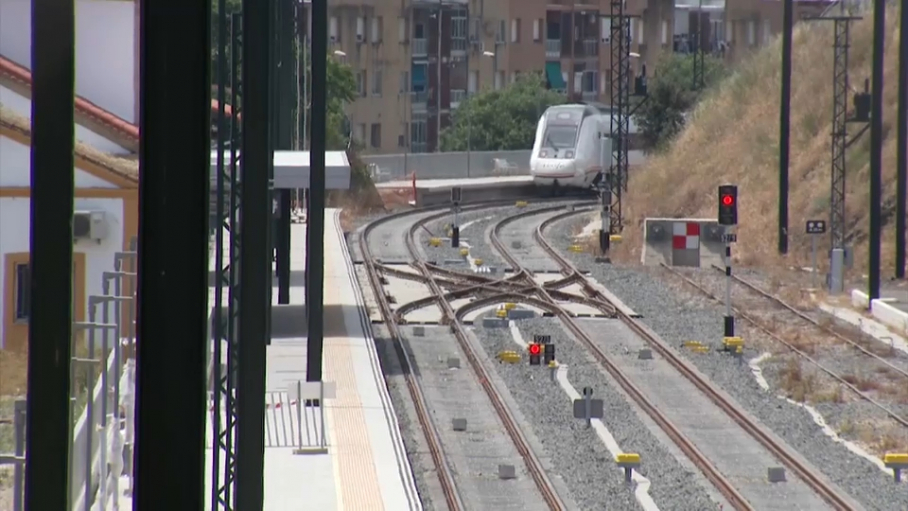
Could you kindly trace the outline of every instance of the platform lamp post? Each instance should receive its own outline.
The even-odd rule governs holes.
[[[468,136],[467,143],[467,177],[471,177],[471,163],[472,155],[471,157],[472,145],[472,111],[471,109],[467,121]],[[473,93],[478,93],[482,90],[481,81],[481,74],[482,62],[481,59],[477,71],[476,88],[477,90]],[[482,56],[492,58],[493,60],[493,67],[497,62],[497,57],[496,53],[489,51],[483,51]],[[494,79],[494,70],[493,72],[493,81]]]

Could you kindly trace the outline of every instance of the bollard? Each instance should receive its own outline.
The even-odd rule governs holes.
[[[550,377],[552,382],[555,382],[557,378],[558,366],[557,362],[553,360],[553,361],[549,362],[548,366],[550,371]]]
[[[625,475],[625,480],[628,484],[632,482],[632,474],[634,469],[640,466],[641,459],[639,454],[633,453],[622,453],[617,455],[615,459],[618,466],[624,469]]]
[[[895,483],[900,483],[901,479],[901,470],[907,468],[908,468],[908,453],[887,453],[884,457],[884,466],[893,470],[893,475]]]

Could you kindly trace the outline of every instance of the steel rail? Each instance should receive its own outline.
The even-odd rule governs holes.
[[[828,327],[824,326],[818,321],[792,306],[779,297],[760,288],[753,283],[736,275],[731,275],[732,279],[749,290],[771,301],[832,336],[858,350],[864,354],[878,361],[903,376],[908,377],[908,371],[896,366],[879,355],[869,350],[860,344],[848,338]],[[725,275],[725,268],[720,268],[712,264],[713,269],[720,271]]]
[[[424,435],[449,511],[467,511],[460,495],[451,468],[448,463],[439,434],[432,421],[426,399],[421,389],[421,385],[412,369],[412,363],[403,346],[404,339],[393,319],[393,313],[387,299],[384,294],[381,278],[368,243],[370,233],[379,225],[406,216],[403,214],[396,214],[378,220],[367,225],[363,231],[359,241],[361,251],[373,294],[392,338],[393,343],[419,423]]]
[[[736,316],[746,321],[775,341],[783,345],[828,375],[860,398],[877,407],[902,426],[908,427],[908,419],[901,416],[888,407],[862,391],[835,372],[793,344],[785,340],[756,318],[732,305],[732,310]],[[693,287],[712,300],[718,303],[724,303],[724,299],[720,299],[704,287],[667,265],[661,265],[665,270],[680,279],[687,284]]]
[[[533,451],[505,402],[493,384],[476,351],[468,339],[466,330],[457,317],[449,302],[444,299],[444,294],[431,272],[421,258],[414,239],[421,226],[432,219],[424,218],[414,224],[405,236],[405,241],[412,257],[427,279],[427,283],[435,296],[443,315],[448,321],[452,331],[467,359],[476,374],[481,385],[485,391],[522,459],[548,507],[554,511],[564,510],[565,507],[547,475],[542,464]]]
[[[847,498],[841,495],[801,460],[799,456],[769,433],[742,409],[696,370],[690,363],[683,359],[642,322],[631,317],[616,307],[618,317],[631,329],[650,344],[660,355],[674,367],[749,434],[799,477],[823,499],[837,510],[850,511],[854,509]],[[753,509],[744,498],[712,465],[692,443],[688,446],[700,461],[698,465],[736,509]],[[551,224],[542,223],[537,229],[536,239],[545,251],[556,259],[576,270],[573,265],[556,250],[544,237],[544,228]],[[567,322],[570,328],[585,337],[584,333],[569,318]],[[594,344],[588,343],[598,357],[607,358]]]
[[[557,316],[579,342],[585,346],[597,360],[633,400],[637,403],[696,466],[737,511],[753,511],[754,509],[744,497],[696,446],[691,440],[687,438],[625,374],[616,363],[599,348],[564,308],[554,303]],[[514,255],[507,249],[497,236],[497,231],[506,224],[536,212],[527,213],[506,218],[493,228],[492,242],[496,249],[516,270],[522,266]],[[539,225],[536,230],[539,235],[536,239],[540,246],[561,265],[565,273],[578,274],[578,270],[551,247],[542,236],[542,228],[552,223],[547,221]],[[622,313],[615,305],[611,304],[615,314],[633,327],[636,322]],[[572,211],[553,216],[558,220],[579,212]]]

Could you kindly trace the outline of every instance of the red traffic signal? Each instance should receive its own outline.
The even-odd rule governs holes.
[[[734,203],[734,197],[731,195],[724,195],[721,199],[722,203],[724,206],[729,207],[733,205]]]
[[[540,355],[542,350],[539,344],[530,344],[529,347],[529,353],[532,355]]]

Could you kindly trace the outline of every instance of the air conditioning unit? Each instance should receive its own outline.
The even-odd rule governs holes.
[[[73,221],[73,236],[75,241],[84,240],[91,240],[99,243],[108,237],[108,228],[107,213],[104,211],[75,211]]]
[[[363,43],[365,38],[364,35],[364,34],[359,33],[357,34],[356,35],[356,42],[359,43]]]

